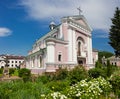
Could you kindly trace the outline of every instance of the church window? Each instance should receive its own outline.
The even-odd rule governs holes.
[[[58,61],[61,61],[61,57],[62,57],[60,53],[58,56]]]
[[[78,42],[78,56],[82,55],[81,54],[81,42]]]
[[[57,38],[57,35],[52,36],[55,38]]]

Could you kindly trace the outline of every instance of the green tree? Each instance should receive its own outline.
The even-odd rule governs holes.
[[[95,67],[98,68],[102,68],[103,67],[102,62],[101,64],[98,60],[95,64]]]
[[[104,69],[98,68],[94,68],[92,69],[91,69],[88,71],[89,77],[94,78],[98,78],[100,76],[106,78],[106,73]]]
[[[98,54],[98,58],[99,62],[102,62],[101,58],[102,59],[105,55],[105,59],[106,58],[113,56],[113,53],[106,51],[99,51]]]
[[[110,38],[109,44],[113,47],[116,57],[120,56],[120,10],[117,6],[116,9],[116,10],[113,18],[111,19],[112,23],[109,34],[109,40]]]
[[[23,78],[24,83],[25,82],[30,80],[31,76],[31,71],[29,69],[23,68],[18,71],[19,75],[19,77]]]
[[[107,71],[107,76],[110,77],[113,71],[113,65],[111,65],[109,60],[107,60],[107,69],[106,73]]]
[[[88,78],[88,74],[84,67],[82,66],[76,66],[76,67],[72,69],[69,73],[69,79],[71,83],[71,85],[76,83],[84,79]]]

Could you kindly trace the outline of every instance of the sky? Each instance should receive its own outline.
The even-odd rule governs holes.
[[[32,46],[35,42],[37,40],[42,36],[49,32],[49,26],[50,22],[54,20],[55,23],[58,24],[61,22],[61,18],[65,16],[79,15],[77,8],[80,7],[82,11],[81,15],[82,13],[86,18],[89,24],[92,28],[93,29],[92,34],[92,47],[100,51],[108,51],[113,52],[113,51],[112,47],[108,44],[109,40],[108,35],[109,35],[109,31],[111,24],[111,18],[113,17],[115,10],[117,6],[120,7],[120,1],[118,0],[0,0],[0,54],[7,54],[22,55],[26,56],[28,52],[28,51],[32,49]]]

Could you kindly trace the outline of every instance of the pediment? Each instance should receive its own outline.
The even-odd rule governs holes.
[[[79,24],[88,30],[92,31],[92,29],[89,25],[86,19],[83,15],[76,15],[78,16],[73,16],[69,18],[71,19],[75,22]]]

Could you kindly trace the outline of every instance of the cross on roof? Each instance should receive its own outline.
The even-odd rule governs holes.
[[[77,10],[79,11],[79,15],[81,15],[82,11],[80,7],[78,7]]]

